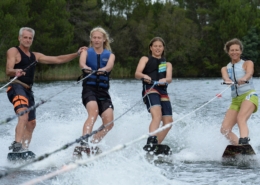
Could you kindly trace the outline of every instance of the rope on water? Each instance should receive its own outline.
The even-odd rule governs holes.
[[[215,97],[211,99],[201,106],[189,113],[180,118],[175,121],[165,125],[165,126],[159,128],[155,131],[141,136],[140,137],[129,142],[121,145],[118,145],[109,150],[102,153],[98,155],[93,157],[86,160],[76,161],[75,162],[64,166],[60,169],[45,175],[36,178],[21,184],[22,185],[33,185],[35,184],[51,178],[55,176],[59,175],[72,170],[75,169],[80,166],[85,165],[90,162],[110,154],[114,152],[118,151],[130,146],[131,145],[138,142],[139,141],[147,138],[152,135],[154,135],[166,129],[170,128],[173,124],[182,120],[193,113],[202,108],[217,98],[218,98],[216,95]],[[223,94],[230,86],[230,85],[221,92],[218,94]]]
[[[114,120],[110,122],[105,125],[103,125],[96,130],[95,130],[90,133],[83,136],[82,136],[74,141],[66,144],[60,148],[54,151],[40,156],[35,159],[20,166],[12,170],[9,170],[5,172],[2,174],[0,174],[0,178],[1,178],[8,175],[9,174],[14,172],[27,166],[47,158],[52,155],[68,148],[73,145],[73,144],[78,143],[84,139],[88,138],[95,134],[99,132],[120,118],[128,112],[136,105],[141,101],[139,101],[132,106],[126,111]],[[151,88],[149,90],[142,98],[142,99],[147,96],[148,92],[156,85],[160,83],[158,82],[153,82],[153,84]],[[60,93],[64,91],[65,90],[58,92]],[[87,77],[88,77],[91,75],[90,73]],[[56,96],[57,94],[53,95]],[[93,71],[92,75],[94,73]],[[86,80],[86,76],[85,78]],[[44,102],[46,102],[45,100]],[[23,114],[25,114],[24,112]]]
[[[18,76],[15,76],[12,80],[0,88],[1,91],[4,87],[5,87],[12,83],[12,82],[18,78]],[[35,61],[33,62],[24,69],[23,70],[25,73],[26,71],[27,70],[32,66],[37,64],[37,61]]]
[[[40,100],[40,102],[35,104],[36,105],[32,106],[25,110],[20,112],[13,116],[11,116],[0,122],[0,126],[1,125],[5,124],[9,122],[17,117],[21,116],[29,112],[30,111],[35,109],[41,105],[45,103],[54,97],[68,89],[72,87],[71,86],[69,87],[68,87],[64,89],[63,89],[57,93],[56,93],[45,100]],[[90,74],[83,78],[85,79],[92,75],[92,74],[96,73],[96,71],[92,71]],[[83,79],[81,80],[76,82],[77,85],[80,81],[84,80]]]

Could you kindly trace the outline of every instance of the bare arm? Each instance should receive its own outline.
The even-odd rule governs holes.
[[[148,57],[144,56],[139,60],[138,66],[137,64],[137,68],[135,74],[135,78],[137,79],[141,79],[143,78],[148,80],[151,81],[151,79],[148,75],[144,74],[143,73],[144,67],[145,69],[146,64],[148,61]]]
[[[26,74],[25,73],[24,71],[23,73],[23,69],[14,69],[14,67],[16,63],[16,58],[19,53],[17,49],[13,47],[14,48],[10,48],[7,52],[6,57],[7,55],[6,71],[6,75],[12,77],[16,76],[18,77]]]
[[[163,78],[159,80],[159,82],[168,83],[168,84],[172,82],[172,64],[169,62],[167,62],[166,65],[166,78]]]
[[[222,67],[221,72],[223,81],[227,83],[227,84],[232,83],[234,82],[229,78],[229,76],[227,71],[227,67],[225,66],[226,67]]]
[[[254,70],[254,64],[251,60],[247,60],[246,62],[245,60],[244,66],[243,66],[246,72],[246,73],[242,78],[238,80],[238,84],[244,84],[246,80],[247,81],[253,76]]]
[[[107,63],[105,67],[98,69],[99,71],[103,71],[110,72],[112,69],[114,65],[115,57],[115,55],[111,53],[111,54]]]
[[[54,56],[47,56],[41,53],[36,52],[32,52],[35,54],[36,58],[36,59],[39,63],[48,64],[60,64],[68,62],[72,60],[78,56],[78,54],[82,52],[86,47],[82,47],[80,48],[79,48],[78,52],[64,55]]]
[[[88,55],[87,50],[85,50],[81,52],[79,60],[79,65],[81,69],[85,69],[92,70],[91,68],[86,65],[86,60]]]

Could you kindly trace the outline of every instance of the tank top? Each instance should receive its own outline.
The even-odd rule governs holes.
[[[18,46],[16,46],[21,56],[21,61],[18,63],[14,65],[14,69],[24,69],[30,65],[32,63],[36,61],[35,55],[31,52],[30,53],[30,57],[25,54]],[[31,65],[25,72],[27,73],[23,76],[21,76],[17,78],[17,79],[26,84],[30,86],[32,86],[33,85],[35,69],[35,65]],[[9,77],[12,78],[14,77]]]
[[[145,69],[144,67],[143,73],[149,76],[154,81],[159,81],[161,79],[166,77],[166,60],[165,58],[161,58],[159,59],[152,56],[149,56],[148,61],[146,64]]]
[[[240,61],[234,64],[231,63],[231,62],[227,65],[227,69],[228,73],[230,79],[235,83],[246,74],[246,72],[243,67],[243,65],[245,61],[241,59]],[[231,95],[232,97],[236,97],[245,93],[251,90],[254,90],[253,80],[252,77],[249,79],[249,83],[241,84],[243,85],[233,84],[231,87]]]

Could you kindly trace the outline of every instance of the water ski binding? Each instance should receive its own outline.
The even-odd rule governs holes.
[[[102,152],[100,148],[96,146],[97,147],[93,147],[89,148],[91,147],[81,146],[76,146],[73,153],[73,158],[76,159],[82,159],[83,155],[88,156],[86,157],[90,157],[92,155],[97,155],[101,153],[102,153]]]
[[[7,158],[8,160],[12,162],[21,161],[26,161],[30,160],[35,159],[36,155],[31,151],[27,150],[28,151],[18,152],[12,152],[8,153]]]
[[[172,153],[171,149],[168,145],[158,144],[146,144],[143,148],[147,153],[155,155],[171,155]]]

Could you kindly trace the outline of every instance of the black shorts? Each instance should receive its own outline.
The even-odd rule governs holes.
[[[114,108],[111,99],[111,98],[107,89],[98,88],[90,86],[85,85],[83,86],[82,95],[82,102],[84,106],[86,106],[88,102],[92,101],[96,101],[98,105],[99,113],[99,115],[102,115],[103,112],[109,108],[115,109]]]
[[[7,94],[9,101],[13,104],[15,113],[16,112],[21,108],[28,108],[34,106],[35,104],[33,92],[31,89],[28,89],[24,87],[20,84],[16,83],[13,84],[9,85],[7,90]],[[30,111],[28,117],[28,121],[31,121],[36,119],[36,109],[34,109]]]

